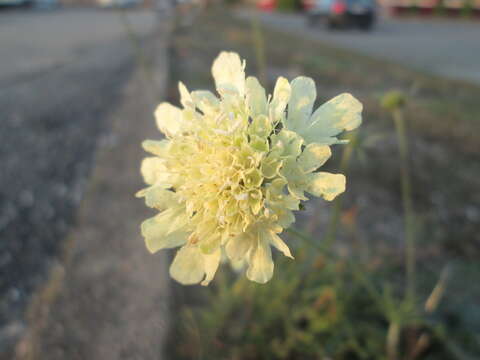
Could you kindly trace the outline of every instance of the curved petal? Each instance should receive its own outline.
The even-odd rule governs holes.
[[[277,224],[283,228],[287,228],[291,226],[295,221],[295,217],[292,211],[284,208],[284,207],[279,208],[279,207],[274,208],[275,212],[275,213],[278,217]]]
[[[168,181],[169,175],[164,160],[157,157],[147,157],[142,160],[141,166],[140,170],[146,184],[153,185],[159,183],[163,183]]]
[[[297,131],[305,128],[311,115],[316,96],[316,89],[314,81],[310,78],[301,76],[294,79],[291,83],[291,96],[288,105],[288,116],[284,123],[285,127],[290,130]]]
[[[291,196],[295,198],[301,200],[306,201],[309,199],[305,196],[304,192],[305,190],[303,186],[300,186],[296,183],[289,183],[287,186],[288,189]]]
[[[177,231],[163,237],[149,238],[145,239],[145,243],[148,250],[152,254],[160,250],[165,249],[174,248],[185,244],[187,240],[188,236],[188,232]]]
[[[330,147],[326,145],[321,145],[316,143],[312,143],[307,145],[299,157],[297,161],[302,171],[306,173],[312,172],[322,166],[330,157],[332,153]]]
[[[183,107],[185,108],[189,108],[194,107],[194,104],[191,95],[185,85],[181,82],[180,81],[178,85],[180,96],[180,101]]]
[[[203,90],[196,91],[192,91],[191,95],[196,107],[205,114],[211,114],[217,111],[219,104],[219,100],[214,94],[209,91]]]
[[[239,261],[244,258],[253,245],[252,239],[244,233],[243,233],[229,240],[225,247],[226,254],[228,258],[232,261]]]
[[[204,264],[205,278],[201,283],[202,286],[207,286],[211,281],[214,277],[219,265],[221,257],[221,250],[219,247],[214,253],[206,255],[202,255],[204,256]]]
[[[277,134],[271,136],[271,152],[283,157],[297,157],[301,151],[301,147],[303,143],[303,139],[295,132],[284,129]]]
[[[277,121],[282,119],[285,111],[286,106],[289,101],[291,93],[291,87],[287,79],[283,77],[279,77],[276,82],[274,89],[273,97],[271,102],[269,106],[269,110],[270,114],[273,118],[273,120]]]
[[[291,254],[290,250],[283,240],[275,233],[271,231],[270,231],[268,235],[270,239],[269,240],[272,245],[280,251],[287,257],[294,259],[292,255]]]
[[[333,174],[325,172],[315,173],[309,174],[309,179],[306,191],[316,196],[320,197],[320,196],[329,201],[333,200],[336,196],[345,191],[346,184],[346,180],[344,175],[340,174]]]
[[[258,244],[253,250],[250,255],[249,261],[249,265],[246,274],[247,278],[252,281],[263,284],[269,281],[273,275],[274,265],[271,255],[271,250],[269,242],[265,241],[258,237]]]
[[[275,156],[268,156],[262,160],[261,167],[261,171],[264,177],[268,178],[272,178],[278,175],[279,169],[280,169],[282,165],[282,161],[277,159]]]
[[[160,157],[165,157],[167,153],[169,144],[170,144],[170,140],[162,140],[158,141],[152,140],[146,140],[142,142],[142,146],[144,150],[152,154],[156,155]]]
[[[248,77],[246,80],[246,98],[247,102],[250,112],[250,117],[254,118],[259,115],[267,115],[267,101],[265,89],[261,86],[257,78],[253,77]]]
[[[155,111],[155,115],[157,126],[161,132],[162,132],[168,137],[172,137],[181,131],[182,123],[182,113],[181,109],[168,103],[164,102],[157,107]]]
[[[200,242],[199,247],[202,253],[207,255],[212,253],[216,251],[219,247],[221,242],[221,237],[219,233],[211,231],[209,235],[205,236],[202,236],[202,241]]]
[[[178,222],[172,221],[179,215],[174,210],[168,209],[157,215],[144,221],[141,225],[141,232],[145,240],[147,248],[151,253],[153,253],[161,249],[179,246],[186,242],[187,234],[184,230],[184,226],[186,222]]]
[[[172,278],[184,285],[196,284],[202,281],[205,275],[204,260],[204,256],[200,252],[196,246],[186,245],[181,248],[177,253],[170,267],[169,271]]]
[[[282,168],[280,170],[280,175],[286,179],[287,183],[287,187],[291,195],[296,198],[302,200],[309,200],[305,197],[304,192],[307,182],[304,174],[301,170],[297,162],[294,158],[289,158],[284,161]]]
[[[155,208],[160,211],[164,210],[177,203],[177,197],[175,193],[169,190],[168,190],[161,186],[153,186],[143,190],[139,197],[145,197],[145,202],[148,207]]]
[[[252,118],[252,121],[249,127],[249,133],[253,135],[257,135],[263,138],[265,138],[269,135],[270,135],[273,129],[272,130],[272,125],[269,118],[267,116],[263,115],[259,115]]]
[[[240,96],[244,96],[245,92],[245,62],[242,62],[238,54],[233,52],[221,52],[214,62],[212,68],[212,74],[216,83],[216,87],[219,92],[223,88],[235,88]]]
[[[290,210],[295,210],[295,211],[299,210],[300,206],[300,200],[297,199],[289,195],[288,195],[284,197],[283,202],[285,207]]]
[[[307,143],[313,142],[326,145],[329,145],[341,142],[335,137],[343,131],[349,131],[358,127],[362,122],[361,114],[363,107],[361,103],[354,97],[350,94],[346,93],[337,96],[321,106],[315,111],[310,120],[310,124],[305,128],[301,129],[300,133],[304,138]]]

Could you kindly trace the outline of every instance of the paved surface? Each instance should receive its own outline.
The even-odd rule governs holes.
[[[128,27],[118,13],[111,12],[62,10],[50,12],[0,12],[0,160],[2,166],[0,180],[0,358],[12,359],[10,352],[19,338],[50,321],[44,312],[32,315],[29,322],[24,320],[24,312],[34,292],[38,298],[47,279],[58,279],[57,275],[48,276],[50,269],[58,269],[51,274],[64,273],[74,287],[85,278],[62,266],[61,255],[67,237],[72,238],[70,247],[75,250],[78,236],[69,235],[75,222],[81,223],[82,216],[77,217],[78,204],[83,199],[97,148],[120,144],[115,153],[129,159],[128,151],[121,146],[120,137],[110,131],[118,119],[127,121],[125,117],[150,124],[153,99],[160,96],[151,81],[141,86],[133,80],[146,74],[135,68],[138,52],[134,52],[135,47],[146,41],[157,45],[160,58],[165,55],[165,39],[148,37],[155,29],[155,15],[147,12],[128,12]],[[98,289],[109,289],[109,297],[117,297],[127,312],[136,316],[135,310],[130,310],[122,290],[139,296],[140,290],[131,288],[130,275],[120,274],[125,286],[112,289],[114,278],[103,274],[108,266],[124,265],[124,270],[133,268],[131,276],[140,284],[144,275],[138,263],[148,263],[142,244],[138,238],[137,219],[142,213],[128,214],[129,207],[119,205],[113,195],[101,198],[104,202],[91,207],[88,213],[95,217],[98,209],[111,217],[104,221],[109,231],[89,225],[90,240],[82,239],[88,247],[87,256],[77,261],[97,275],[89,275],[91,289],[84,280],[77,303],[72,303],[83,322],[73,321],[73,315],[62,325],[65,330],[64,339],[55,333],[60,346],[79,350],[79,337],[65,335],[74,327],[79,332],[88,333],[100,342],[104,322],[121,321],[126,313],[115,306],[115,300],[111,300],[111,310],[117,308],[119,319],[106,310],[92,315],[94,298],[103,310],[109,305]],[[117,169],[122,175],[112,173],[109,185],[120,193],[116,195],[127,204],[135,203],[132,195],[141,182],[137,172],[138,163],[132,160],[124,163],[128,168]],[[45,309],[64,289],[60,281],[48,281],[49,297],[36,308]],[[149,76],[163,87],[165,80],[165,58],[158,63],[159,70]],[[164,291],[161,282],[161,269],[146,265],[143,270],[160,278],[156,291]],[[138,186],[119,185],[127,172],[138,182]],[[126,110],[126,85],[130,98],[141,110]],[[94,248],[95,243],[115,249],[107,261],[105,248]],[[132,129],[132,141],[136,141],[135,154],[140,157],[139,141]],[[119,239],[135,242],[138,252],[131,249]],[[134,44],[128,29],[132,29],[139,42]],[[19,351],[32,348],[24,341]],[[107,358],[96,354],[85,359]],[[108,320],[101,322],[102,312]],[[109,220],[122,225],[113,226]],[[122,230],[123,238],[117,235]],[[162,296],[153,296],[157,301]]]
[[[122,100],[106,121],[110,122],[109,141],[102,146],[97,154],[94,169],[78,217],[77,225],[69,235],[64,262],[54,267],[47,283],[36,295],[28,313],[29,327],[27,334],[16,347],[16,359],[43,360],[48,353],[48,360],[72,360],[163,359],[163,343],[168,325],[169,283],[167,264],[164,253],[153,256],[147,252],[139,232],[139,223],[151,214],[140,200],[134,198],[134,193],[144,186],[139,174],[139,164],[145,154],[139,145],[143,139],[159,136],[152,117],[155,101],[147,94],[150,89],[139,68],[122,90]],[[167,73],[166,30],[152,45],[156,54],[155,68],[160,80],[157,94],[163,96]]]
[[[45,75],[47,71],[54,70],[71,63],[82,61],[92,49],[101,46],[109,46],[120,39],[126,39],[126,29],[124,19],[120,13],[115,11],[69,10],[39,11],[30,10],[21,11],[6,11],[0,12],[0,42],[1,48],[0,75],[0,85],[18,83],[22,80],[26,81],[35,75],[40,76]],[[131,11],[125,13],[128,21],[132,28],[138,36],[143,36],[151,31],[155,23],[154,13],[142,11]],[[127,47],[132,46],[125,42],[123,45]]]
[[[315,28],[307,28],[305,16],[299,15],[293,15],[273,13],[263,13],[259,15],[263,23],[283,31],[296,33],[323,41],[329,44],[342,48],[355,50],[361,53],[389,60],[422,70],[456,79],[480,83],[480,22],[462,22],[453,20],[409,19],[402,20],[381,18],[372,32],[365,32],[352,30],[342,31],[329,31],[320,25]],[[245,17],[249,16],[248,12],[238,12],[238,16]]]

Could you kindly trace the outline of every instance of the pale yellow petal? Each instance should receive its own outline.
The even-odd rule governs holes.
[[[329,159],[331,155],[331,151],[329,146],[325,145],[315,144],[317,143],[312,143],[307,145],[299,157],[297,162],[302,170],[306,173],[312,172],[320,167]]]
[[[221,237],[219,233],[213,231],[209,233],[208,237],[202,237],[199,247],[202,253],[205,254],[210,254],[214,252],[219,248],[221,241]]]
[[[142,142],[142,146],[144,150],[152,154],[156,155],[160,157],[164,157],[166,156],[168,152],[168,148],[170,144],[170,140],[162,140],[158,141],[150,140],[146,140]]]
[[[181,222],[174,224],[174,219],[180,215],[170,208],[155,216],[144,221],[141,225],[141,231],[146,243],[147,249],[152,253],[164,248],[170,248],[182,245],[186,242],[187,234],[184,230],[184,227]]]
[[[227,257],[233,261],[238,261],[244,258],[253,245],[253,239],[246,234],[243,233],[229,240],[225,248]]]
[[[249,127],[249,133],[252,134],[259,136],[264,138],[271,134],[272,130],[272,125],[269,118],[267,116],[263,115],[258,115],[254,117],[253,116],[252,122]]]
[[[246,274],[247,278],[252,281],[263,284],[269,281],[273,275],[274,265],[271,254],[270,246],[268,242],[264,241],[259,238],[257,245],[251,252],[249,259],[249,265]]]
[[[205,277],[203,281],[201,283],[202,286],[207,286],[211,281],[214,277],[219,265],[221,257],[221,250],[219,247],[216,251],[211,254],[206,255],[202,255],[204,256],[204,263]]]
[[[198,90],[200,91],[192,91],[191,95],[196,107],[206,115],[211,115],[219,111],[219,101],[217,97],[209,91]]]
[[[340,174],[333,174],[325,172],[321,172],[317,173],[313,173],[308,175],[308,185],[306,191],[316,196],[320,197],[320,196],[329,201],[333,200],[336,196],[344,192],[346,185],[346,180],[344,175]]]
[[[272,100],[269,107],[269,110],[275,121],[278,121],[282,119],[287,105],[289,101],[291,93],[291,88],[289,83],[287,79],[282,77],[279,77],[276,82],[275,86]]]
[[[267,115],[267,101],[265,89],[261,86],[257,78],[253,77],[248,77],[246,80],[246,99],[250,112],[250,117],[254,118],[259,115]]]
[[[166,209],[177,204],[178,198],[175,193],[160,186],[154,186],[147,189],[144,194],[145,200],[146,205],[152,208],[156,208],[156,209],[161,211]]]
[[[304,129],[311,115],[316,96],[316,89],[314,81],[310,78],[301,76],[294,79],[291,83],[291,96],[288,105],[288,116],[284,122],[285,127],[290,130],[297,131]]]
[[[303,200],[308,200],[304,195],[304,191],[307,184],[307,180],[305,174],[301,170],[297,162],[294,158],[289,158],[285,160],[283,165],[280,171],[281,176],[284,177],[287,182],[287,187],[292,196],[298,199]]]
[[[299,155],[301,151],[301,147],[303,143],[303,139],[295,132],[283,129],[277,134],[271,136],[271,147],[272,153],[276,153],[278,156],[285,157],[295,157]]]
[[[135,197],[140,198],[144,197],[146,193],[151,187],[150,186],[146,188],[140,190],[135,193]]]
[[[304,190],[305,192],[305,188],[303,187],[301,187],[296,184],[288,184],[287,188],[288,188],[290,194],[295,198],[300,200],[307,201],[308,199],[305,195]]]
[[[281,161],[275,157],[268,157],[268,156],[262,161],[261,166],[261,171],[264,177],[269,178],[273,178],[278,175],[279,169],[280,169],[282,165],[282,161]]]
[[[288,257],[293,259],[293,257],[290,251],[290,250],[283,240],[275,233],[271,231],[268,232],[268,237],[271,244],[280,251],[284,254],[284,256]]]
[[[285,207],[286,208],[290,210],[299,210],[300,201],[297,199],[291,196],[287,195],[285,195],[283,199],[283,203]]]
[[[332,99],[318,108],[313,114],[307,127],[301,129],[300,133],[304,138],[307,143],[312,142],[327,145],[338,143],[337,135],[344,131],[349,131],[358,127],[362,122],[361,114],[363,107],[361,103],[354,97],[350,94],[346,93],[338,96]]]
[[[260,171],[254,168],[253,168],[246,173],[245,172],[244,179],[245,185],[248,189],[250,187],[253,188],[259,187],[263,180],[263,177]]]
[[[264,153],[268,152],[269,148],[268,140],[264,138],[260,137],[256,135],[251,135],[250,138],[250,144],[251,148],[255,149],[256,151]]]
[[[168,174],[166,166],[165,161],[157,157],[147,157],[142,160],[141,167],[141,173],[144,179],[145,183],[151,185],[168,180]]]
[[[174,248],[185,244],[188,237],[188,233],[181,231],[177,231],[163,237],[155,238],[149,238],[144,241],[148,250],[152,254],[158,251],[163,249]]]
[[[283,228],[287,228],[291,226],[295,221],[295,217],[292,211],[287,209],[284,207],[275,208],[275,212],[278,217],[277,224]]]
[[[191,95],[185,85],[181,82],[180,81],[178,85],[179,89],[180,97],[180,101],[183,107],[186,108],[190,108],[195,106]]]
[[[205,273],[204,262],[204,256],[200,252],[198,248],[194,246],[186,245],[178,251],[170,267],[170,274],[173,279],[184,285],[190,285],[200,283],[204,277]]]
[[[234,88],[241,97],[245,94],[245,71],[244,73],[245,63],[240,60],[239,54],[232,52],[221,52],[214,62],[212,68],[212,74],[216,84],[217,90],[224,88]]]
[[[156,108],[155,113],[156,122],[159,129],[162,132],[168,137],[173,137],[181,131],[182,125],[182,112],[179,108],[174,106],[169,103],[163,102]]]

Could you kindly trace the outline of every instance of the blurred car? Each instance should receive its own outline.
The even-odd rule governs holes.
[[[313,26],[323,20],[329,29],[350,27],[353,26],[366,30],[371,29],[375,21],[376,15],[376,5],[375,0],[311,0],[308,5],[307,9],[308,23]]]
[[[257,8],[262,11],[270,12],[274,10],[275,10],[277,1],[275,0],[261,0],[257,2]]]
[[[100,7],[105,8],[127,8],[134,7],[141,4],[141,0],[97,0],[97,3]]]

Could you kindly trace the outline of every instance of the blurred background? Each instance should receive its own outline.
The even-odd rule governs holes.
[[[0,359],[443,359],[480,359],[480,2],[476,0],[38,0],[0,0],[0,281]],[[334,154],[325,169],[347,174],[347,191],[332,203],[311,199],[298,214],[294,228],[285,234],[296,261],[275,256],[275,277],[266,285],[253,284],[224,264],[209,287],[181,287],[168,278],[168,268],[173,252],[148,255],[138,229],[141,221],[152,214],[133,194],[143,186],[139,173],[142,140],[162,137],[154,127],[153,110],[161,100],[179,104],[177,83],[181,80],[191,89],[214,89],[209,66],[221,50],[237,51],[247,62],[246,74],[258,76],[270,93],[278,75],[291,79],[302,74],[313,78],[317,85],[317,106],[341,92],[352,92],[364,105],[363,126],[347,136],[350,145],[333,149]]]

